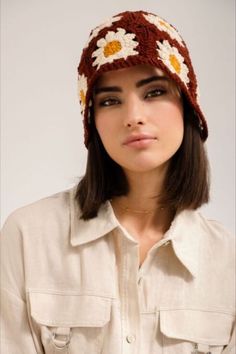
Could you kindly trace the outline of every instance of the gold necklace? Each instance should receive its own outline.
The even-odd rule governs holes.
[[[155,209],[149,210],[139,210],[133,209],[126,207],[125,207],[121,205],[117,204],[118,207],[127,212],[129,212],[141,214],[148,214],[154,212],[159,209],[161,210],[165,209],[162,207],[158,208],[157,206]],[[112,200],[111,198],[110,202]]]

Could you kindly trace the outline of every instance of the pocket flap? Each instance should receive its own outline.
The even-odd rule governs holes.
[[[110,320],[111,304],[111,299],[97,296],[83,295],[52,294],[33,292],[29,294],[31,315],[37,323],[48,326],[77,327],[102,327]]]
[[[233,325],[233,315],[211,311],[183,309],[174,310],[160,310],[160,328],[162,333],[167,337],[189,341],[197,343],[212,345],[225,345],[229,343]]]

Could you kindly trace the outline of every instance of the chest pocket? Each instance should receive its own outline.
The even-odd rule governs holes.
[[[208,311],[184,309],[177,310],[160,310],[160,329],[163,336],[163,354],[193,354],[197,353],[212,354],[221,354],[224,348],[229,343],[232,331],[234,317],[229,314],[221,313],[212,311]]]
[[[110,319],[111,307],[111,299],[103,297],[86,295],[49,294],[41,293],[30,293],[29,298],[31,316],[38,326],[41,333],[41,339],[45,354],[84,354],[91,353],[96,354],[101,353],[102,349],[106,326]]]

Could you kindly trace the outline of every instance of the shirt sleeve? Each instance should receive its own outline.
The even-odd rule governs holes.
[[[235,354],[236,352],[236,321],[234,325],[233,331],[230,342],[224,350],[223,350],[222,354]]]
[[[1,290],[1,329],[0,352],[6,354],[23,354],[21,353],[40,354],[44,352],[40,349],[39,340],[34,332],[33,335],[31,328],[27,308],[25,287],[24,268],[24,248],[22,238],[22,232],[19,227],[19,224],[16,217],[12,214],[7,220],[3,227],[0,238],[1,246],[1,280],[0,284]],[[37,340],[39,345],[36,346]]]

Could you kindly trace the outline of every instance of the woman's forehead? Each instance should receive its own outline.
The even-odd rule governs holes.
[[[122,80],[126,80],[131,77],[136,78],[144,78],[150,76],[158,76],[167,77],[167,75],[160,69],[150,65],[142,64],[140,65],[136,65],[131,67],[119,69],[117,70],[109,71],[100,75],[96,81],[95,86],[113,83],[116,81],[122,82]]]

